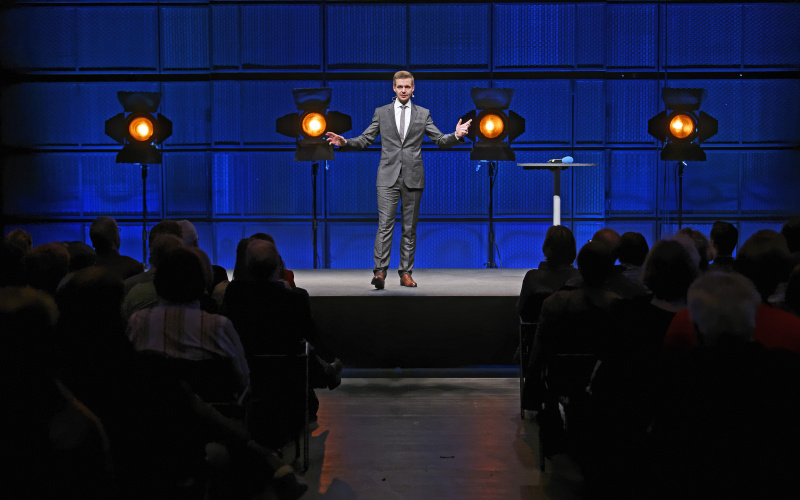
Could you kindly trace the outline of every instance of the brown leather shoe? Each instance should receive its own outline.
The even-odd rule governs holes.
[[[376,273],[375,273],[373,278],[371,282],[371,284],[375,286],[376,289],[383,289],[385,285],[385,283],[386,273],[380,272]]]
[[[410,274],[406,273],[400,277],[400,282],[401,286],[410,287],[417,287],[417,283],[413,280]]]

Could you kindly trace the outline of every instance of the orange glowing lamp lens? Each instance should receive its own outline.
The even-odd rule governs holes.
[[[129,132],[132,139],[141,142],[148,141],[152,136],[154,132],[153,122],[149,118],[143,117],[137,117],[130,122],[129,127]]]
[[[319,137],[325,132],[326,126],[326,121],[324,116],[319,113],[309,113],[303,118],[301,126],[305,135],[312,137]]]
[[[684,139],[695,133],[695,122],[689,115],[683,114],[677,114],[671,119],[669,124],[670,132],[676,139]]]
[[[504,130],[504,122],[497,114],[488,114],[480,120],[479,128],[482,135],[489,139],[493,139],[501,135]]]

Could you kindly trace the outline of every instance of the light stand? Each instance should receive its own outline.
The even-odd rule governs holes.
[[[317,200],[317,182],[319,162],[314,162],[312,165],[312,226],[313,258],[313,268],[317,270],[319,257],[317,244],[318,240]]]
[[[148,171],[148,164],[141,164],[142,169],[141,172],[143,188],[143,205],[142,216],[143,222],[142,235],[143,257],[142,261],[144,266],[147,267],[147,238],[148,234],[147,227],[147,213],[146,190],[146,182]]]
[[[683,191],[682,187],[683,181],[684,169],[686,166],[686,161],[679,161],[676,165],[678,172],[678,194],[677,207],[678,229],[680,230],[682,227],[682,203]]]
[[[488,262],[484,264],[486,268],[497,268],[494,258],[495,239],[493,217],[493,190],[497,172],[497,163],[493,161],[486,161],[488,167],[487,169],[489,177],[489,203],[488,207],[489,217],[488,253]]]

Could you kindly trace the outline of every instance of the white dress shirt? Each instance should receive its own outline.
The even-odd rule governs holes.
[[[399,132],[404,139],[407,134],[410,122],[410,99],[406,102],[405,106],[407,106],[405,112],[405,127],[401,134],[400,127],[400,122],[402,107],[402,105],[397,98],[394,102],[394,107],[396,123],[398,128],[398,134]]]

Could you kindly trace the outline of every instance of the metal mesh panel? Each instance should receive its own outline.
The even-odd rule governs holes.
[[[142,167],[134,164],[115,164],[115,154],[82,154],[81,161],[82,171],[81,176],[83,200],[83,210],[86,214],[97,215],[120,214],[141,215],[143,206],[142,193]],[[161,215],[161,165],[152,165],[148,167],[146,181],[148,218]]]
[[[742,140],[746,143],[764,143],[775,142],[796,144],[800,137],[800,80],[745,80],[741,82],[742,94],[742,120],[750,123],[750,126],[742,127]]]
[[[572,93],[570,80],[499,80],[494,82],[493,88],[515,88],[514,98],[510,108],[526,119],[525,131],[513,143],[553,144],[570,144],[572,139]],[[537,126],[538,117],[546,117],[547,126]]]
[[[683,210],[686,215],[694,213],[700,214],[705,213],[736,212],[738,209],[739,177],[741,153],[735,152],[707,151],[707,162],[689,162],[684,171],[683,188]]]
[[[74,123],[78,115],[78,85],[71,83],[27,83],[15,85],[3,90],[2,108],[2,132],[4,144],[15,146],[60,145],[76,145],[80,142],[82,130],[77,127],[64,127],[64,123]]]
[[[280,223],[276,222],[260,224],[249,223],[245,227],[245,235],[250,236],[259,232],[271,235],[275,240],[276,246],[282,258],[288,269],[308,269],[314,267],[313,258],[313,234],[311,221],[300,222]],[[321,243],[325,241],[324,234],[324,225],[321,224],[318,234],[318,250],[323,259]]]
[[[610,151],[610,169],[611,183],[609,196],[610,202],[609,212],[613,214],[631,213],[650,214],[655,214],[655,184],[657,168],[657,157],[652,151]]]
[[[211,119],[212,141],[216,144],[239,144],[242,139],[242,121],[241,88],[240,82],[216,81],[212,83],[213,101],[211,107]]]
[[[194,152],[190,153],[164,153],[163,162],[165,177],[165,187],[166,193],[165,200],[167,217],[186,216],[200,216],[204,217],[210,215],[210,199],[209,195],[210,187],[209,170],[211,166],[211,154],[206,152]]]
[[[664,67],[738,67],[741,63],[742,9],[740,5],[709,4],[687,5],[670,4],[665,7],[666,11],[665,45],[666,51]],[[686,37],[690,33],[691,41]]]
[[[373,255],[374,251],[374,244],[377,228],[377,223],[328,223],[328,233],[330,253],[328,262],[331,269],[372,269],[374,265]],[[396,269],[399,262],[399,242],[402,229],[400,224],[395,224],[392,245],[391,258],[389,266],[390,270]],[[419,226],[418,228],[418,251],[419,249]]]
[[[772,230],[780,233],[784,221],[759,221],[757,222],[741,222],[739,225],[739,244],[736,250],[738,251],[742,244],[744,244],[752,235],[761,230]]]
[[[376,187],[376,178],[380,155],[376,150],[366,152],[354,152],[336,153],[336,160],[329,162],[329,169],[326,173],[327,187],[328,214],[332,216],[345,216],[358,215],[372,217],[377,217]]]
[[[596,231],[605,227],[610,227],[604,222],[574,221],[572,229],[575,237],[577,250],[579,252],[582,247],[592,238]]]
[[[77,19],[79,46],[78,57],[79,67],[85,69],[123,69],[156,70],[158,65],[158,16],[156,7],[146,6],[126,7],[94,6],[77,8],[78,15]]]
[[[493,45],[494,68],[573,67],[575,62],[575,6],[560,4],[501,4],[494,7]]]
[[[476,171],[477,162],[469,161],[466,152],[444,152],[432,151],[423,153],[425,167],[426,187],[422,200],[420,212],[424,215],[484,215],[488,213],[488,173],[486,164],[482,164],[480,171]]]
[[[241,47],[240,38],[241,34],[240,17],[240,10],[238,6],[216,5],[211,5],[211,22],[212,64],[214,69],[239,69],[241,64]]]
[[[241,101],[240,106],[242,117],[242,143],[247,144],[289,144],[294,145],[295,141],[291,138],[276,133],[275,119],[289,113],[298,112],[292,96],[292,88],[314,88],[322,86],[320,81],[247,81],[241,82]]]
[[[608,151],[579,151],[573,155],[576,163],[594,163],[598,166],[590,167],[575,167],[571,168],[574,185],[573,189],[575,200],[575,216],[588,215],[602,216],[605,211],[606,185],[606,176],[608,160]]]
[[[243,68],[289,69],[319,69],[322,65],[321,37],[322,25],[319,5],[289,4],[291,5],[244,5],[240,7],[242,11],[241,24],[242,64]]]
[[[796,67],[800,65],[800,4],[787,4],[743,5],[744,32],[743,37],[743,64],[748,67]]]
[[[243,202],[242,183],[238,181],[237,157],[236,153],[214,153],[212,160],[212,197],[213,215],[241,215],[243,210]]]
[[[5,157],[5,164],[2,170],[3,204],[3,214],[25,216],[78,214],[80,210],[81,193],[79,180],[80,176],[80,156],[75,154],[64,154],[53,153]]]
[[[494,208],[496,215],[545,216],[552,216],[553,210],[553,174],[548,170],[526,170],[516,165],[523,163],[543,163],[552,158],[561,158],[570,153],[563,151],[516,151],[517,162],[500,162],[499,172],[496,183]],[[571,205],[570,187],[572,176],[572,169],[562,170],[561,183],[562,213],[569,213]],[[482,168],[482,176],[486,175]]]
[[[406,66],[406,7],[399,5],[327,5],[326,61],[329,69],[364,68],[401,68]]]
[[[435,125],[445,134],[454,132],[458,120],[469,111],[476,108],[470,96],[471,89],[476,87],[481,88],[489,88],[489,80],[415,80],[414,103],[423,107],[428,108]],[[423,139],[425,144],[433,144],[427,136]]]
[[[120,247],[119,251],[121,255],[126,255],[140,261],[145,257],[143,249],[142,228],[142,223],[134,224],[119,223],[120,233]],[[86,243],[91,245],[91,241],[89,237],[89,228],[90,224],[85,224]],[[148,223],[148,228],[154,224]]]
[[[760,213],[773,215],[778,214],[795,214],[800,213],[800,197],[798,197],[798,186],[800,186],[800,169],[795,167],[800,164],[800,151],[764,151],[743,153],[743,159],[741,197],[742,212],[752,214]]]
[[[606,47],[606,37],[602,27],[607,25],[605,13],[605,6],[601,4],[575,4],[575,63],[578,68],[600,68],[605,65]]]
[[[605,137],[606,111],[606,97],[605,82],[601,80],[579,80],[575,82],[574,101],[574,136],[575,144],[602,144]]]
[[[0,45],[3,49],[0,61],[4,68],[59,70],[74,70],[77,65],[77,52],[75,32],[76,12],[74,8],[63,7],[12,8],[0,14]]]
[[[489,5],[464,5],[438,4],[436,5],[409,5],[410,40],[409,61],[410,67],[429,68],[489,68]]]
[[[537,222],[519,223],[507,223],[502,222],[494,224],[495,237],[500,253],[503,268],[516,268],[529,269],[538,267],[539,263],[545,259],[541,249],[543,244],[546,232],[551,225],[550,223]]]
[[[214,231],[213,241],[216,264],[228,269],[235,269],[236,249],[239,242],[242,238],[252,235],[245,232],[245,222],[229,223],[216,222],[213,227]]]
[[[488,223],[439,223],[420,221],[417,228],[417,246],[415,267],[420,268],[482,268],[488,260]]]
[[[657,7],[653,5],[620,5],[608,4],[607,8],[608,24],[607,66],[617,68],[655,68],[657,56],[656,44],[657,38]]]
[[[162,103],[159,111],[173,122],[173,134],[165,141],[165,145],[192,144],[210,144],[211,87],[208,82],[183,82],[179,83],[163,83]]]
[[[162,65],[165,70],[173,69],[184,70],[209,69],[209,12],[207,7],[185,7],[161,7],[161,33]]]
[[[655,140],[647,133],[647,121],[657,113],[657,105],[660,101],[658,83],[654,81],[628,81],[610,80],[606,82],[608,94],[608,116],[606,124],[606,137],[608,143],[627,144],[651,144]]]

